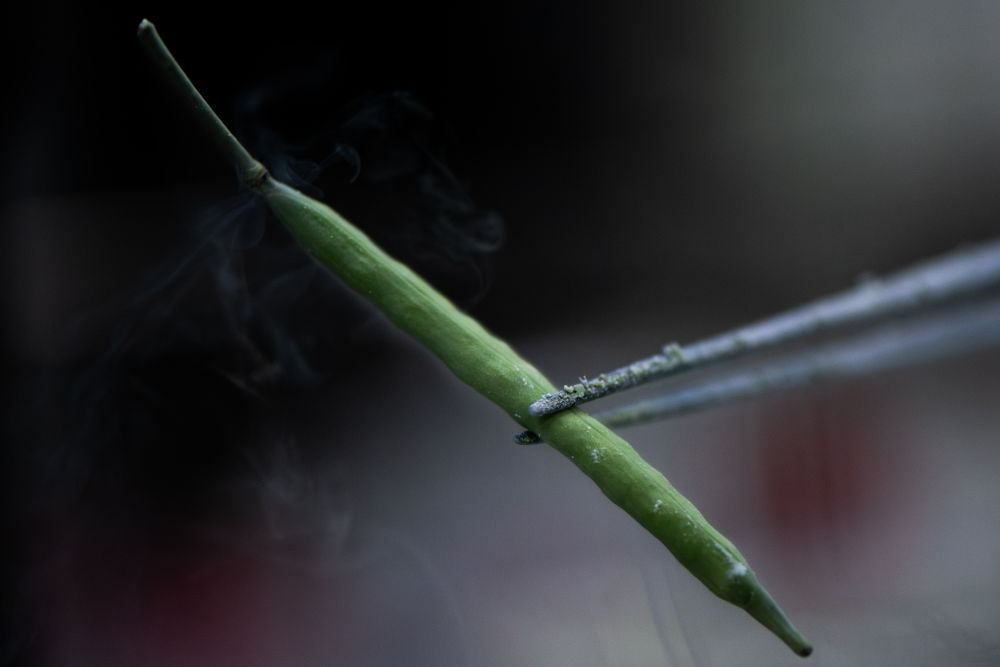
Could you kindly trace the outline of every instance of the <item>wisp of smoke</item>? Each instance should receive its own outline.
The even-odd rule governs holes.
[[[453,143],[444,124],[411,93],[402,90],[364,95],[345,105],[331,122],[298,142],[286,139],[265,120],[272,111],[286,104],[295,109],[294,99],[316,90],[324,76],[312,70],[259,85],[244,95],[237,107],[237,126],[254,154],[266,164],[274,175],[317,198],[326,198],[335,208],[363,226],[388,251],[417,270],[451,296],[468,305],[481,299],[489,287],[489,258],[504,242],[504,224],[498,212],[479,208],[449,167],[447,155]]]

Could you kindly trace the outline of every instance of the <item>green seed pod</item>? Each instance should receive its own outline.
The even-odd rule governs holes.
[[[662,542],[676,558],[717,596],[745,609],[802,657],[811,654],[811,647],[760,585],[739,551],[707,522],[699,511],[638,455],[631,446],[599,422],[575,408],[549,416],[532,416],[528,408],[537,397],[557,389],[535,368],[453,304],[410,269],[394,259],[331,208],[269,177],[218,119],[180,69],[148,21],[141,22],[139,37],[188,99],[250,188],[261,194],[276,215],[311,254],[354,290],[369,300],[400,328],[427,347],[461,380],[505,410],[519,424],[536,433],[588,475],[606,495]]]
[[[461,311],[406,266],[393,259],[329,207],[271,178],[258,189],[276,215],[312,255],[361,295],[367,298],[401,329],[418,340],[446,364],[460,379],[505,410],[515,421],[539,435],[589,476],[610,500],[626,511],[667,547],[682,564],[719,597],[748,611],[800,655],[810,655],[811,647],[760,585],[741,553],[705,520],[701,513],[627,443],[595,419],[575,408],[546,417],[531,417],[527,407],[541,394],[556,389],[544,376],[507,345]]]

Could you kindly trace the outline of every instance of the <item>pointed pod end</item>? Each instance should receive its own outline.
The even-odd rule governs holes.
[[[780,639],[795,653],[801,657],[807,657],[812,654],[813,648],[809,641],[794,627],[781,609],[769,594],[760,586],[754,593],[744,608],[750,615],[776,635]]]

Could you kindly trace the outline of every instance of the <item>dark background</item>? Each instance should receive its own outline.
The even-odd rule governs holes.
[[[4,9],[5,100],[2,106],[4,479],[8,544],[3,657],[14,663],[102,664],[724,664],[753,649],[768,664],[785,657],[781,647],[740,615],[727,616],[669,560],[562,460],[509,445],[510,424],[310,261],[249,196],[140,51],[134,28],[149,17],[210,103],[272,172],[323,198],[560,381],[608,370],[670,342],[703,336],[996,233],[1000,199],[1000,12],[990,3],[839,3],[837,7],[633,2],[363,3],[256,8],[156,3],[132,6],[38,3]],[[996,636],[981,623],[997,606],[955,603],[971,585],[985,597],[999,585],[995,564],[940,562],[917,497],[931,470],[952,469],[953,509],[968,518],[952,526],[955,545],[977,534],[979,554],[997,556],[997,539],[968,512],[992,501],[996,353],[952,365],[639,431],[634,442],[702,442],[697,454],[642,450],[725,531],[763,556],[764,583],[776,582],[830,664],[997,660]],[[933,589],[914,584],[941,570],[967,572]],[[899,577],[884,587],[887,560]],[[677,609],[662,611],[663,588]]]

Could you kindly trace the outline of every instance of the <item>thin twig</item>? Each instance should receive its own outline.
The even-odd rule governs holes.
[[[786,355],[754,369],[729,373],[699,385],[680,388],[656,397],[595,414],[595,418],[610,427],[635,425],[695,412],[733,401],[828,380],[855,378],[917,363],[931,361],[1000,343],[1000,299],[993,299],[985,304],[967,306],[954,312],[924,317],[914,322],[889,326],[813,350]],[[534,444],[542,440],[532,432],[523,432],[514,437],[519,444]]]
[[[731,401],[828,380],[847,379],[873,374],[919,362],[928,362],[1000,342],[1000,302],[992,302],[988,308],[935,317],[908,326],[898,325],[813,351],[796,354],[760,369],[740,373],[698,386],[667,394],[628,406],[599,413],[594,416],[611,427],[639,424],[697,411]]]
[[[1000,240],[925,262],[880,280],[867,280],[855,288],[747,326],[682,347],[675,344],[667,345],[661,353],[589,380],[583,379],[575,385],[565,385],[562,391],[545,395],[530,406],[531,414],[537,416],[551,414],[652,380],[666,377],[784,343],[823,331],[907,312],[950,301],[992,286],[1000,285]]]

